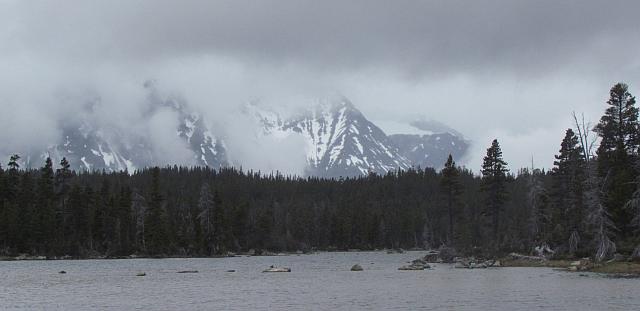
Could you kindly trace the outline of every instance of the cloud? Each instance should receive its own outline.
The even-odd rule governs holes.
[[[9,16],[18,15],[9,19],[9,43],[17,50],[40,51],[56,58],[71,58],[88,61],[151,61],[159,59],[214,54],[241,58],[259,65],[264,63],[312,65],[315,69],[348,70],[361,67],[388,68],[406,73],[436,77],[452,73],[494,74],[504,72],[519,72],[523,74],[541,74],[575,62],[582,64],[592,61],[590,68],[608,70],[635,58],[634,50],[640,45],[635,13],[640,7],[638,1],[550,1],[505,0],[483,1],[384,1],[380,0],[336,1],[285,0],[267,1],[135,1],[118,0],[106,2],[67,1],[63,4],[47,1],[15,1],[5,5]],[[610,48],[612,43],[625,42],[620,48]]]
[[[571,125],[571,111],[583,112],[594,121],[602,114],[610,85],[621,80],[628,82],[636,95],[640,81],[640,34],[637,30],[638,1],[522,0],[465,1],[389,1],[375,0],[337,1],[283,0],[249,1],[124,1],[1,1],[0,5],[0,120],[6,129],[0,133],[1,149],[41,148],[59,137],[59,125],[81,116],[88,103],[97,102],[94,121],[132,130],[165,120],[146,119],[146,94],[141,83],[155,78],[164,92],[178,94],[207,117],[217,132],[243,131],[241,126],[230,131],[229,118],[242,104],[255,99],[293,108],[335,91],[344,94],[373,121],[411,122],[417,117],[439,120],[474,140],[474,151],[467,163],[475,169],[493,135],[501,136],[507,159],[514,166],[528,166],[533,153],[543,166],[549,166],[565,129]],[[233,155],[261,167],[287,167],[288,161],[260,161],[247,154],[253,141],[246,140],[247,146],[237,146]],[[297,142],[286,143],[286,149],[296,148]],[[171,155],[174,160],[184,155]]]
[[[178,127],[178,117],[177,113],[169,108],[161,108],[149,118],[148,125],[148,137],[151,144],[157,165],[175,164],[176,163],[187,165],[196,165],[194,154],[188,147],[185,141],[176,135],[176,130]]]

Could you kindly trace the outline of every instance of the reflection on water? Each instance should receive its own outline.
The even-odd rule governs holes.
[[[543,309],[566,310],[640,310],[640,279],[611,279],[592,274],[586,276],[544,268],[501,268],[478,270],[453,269],[450,265],[436,264],[433,270],[417,271],[397,271],[398,267],[413,259],[420,257],[423,252],[410,252],[402,254],[387,254],[379,252],[359,252],[355,253],[322,253],[310,255],[266,257],[244,257],[213,259],[152,259],[0,262],[0,309],[15,310],[84,310],[88,309],[107,310],[214,310],[289,309],[321,310],[332,309],[351,310],[360,309],[433,310],[522,310]],[[260,273],[266,268],[272,265],[292,268],[292,273]],[[365,268],[364,272],[350,272],[350,267],[357,262]],[[176,273],[196,269],[198,273]],[[141,272],[147,273],[145,277],[136,277]],[[59,274],[63,269],[67,274]]]

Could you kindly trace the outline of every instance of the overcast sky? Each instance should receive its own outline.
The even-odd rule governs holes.
[[[550,167],[566,128],[572,126],[571,111],[584,112],[588,120],[597,121],[604,110],[609,88],[617,81],[626,81],[635,96],[640,92],[640,1],[537,0],[355,1],[254,0],[214,1],[71,1],[39,1],[1,0],[0,5],[0,101],[0,144],[19,147],[45,144],[56,137],[59,120],[79,109],[74,98],[96,94],[107,104],[104,116],[125,124],[135,121],[137,107],[144,96],[139,85],[150,78],[218,118],[236,106],[256,98],[269,102],[296,105],[333,92],[343,93],[375,123],[409,122],[419,117],[438,120],[460,131],[475,143],[465,164],[477,171],[485,150],[493,138],[501,140],[505,159],[514,168],[530,165],[532,157],[537,166]]]

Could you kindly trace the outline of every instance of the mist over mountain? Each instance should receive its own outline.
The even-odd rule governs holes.
[[[239,126],[228,128],[219,125],[214,131],[209,125],[214,121],[208,120],[206,115],[190,107],[187,101],[179,96],[162,94],[153,80],[143,84],[146,95],[142,118],[147,124],[124,127],[100,121],[95,111],[100,99],[83,106],[83,111],[71,120],[66,120],[60,128],[60,137],[45,150],[21,151],[26,167],[38,167],[48,155],[56,162],[66,157],[74,169],[92,171],[132,171],[151,166],[179,165],[221,167],[233,165],[253,169],[264,169],[264,164],[254,168],[243,154],[259,155],[267,148],[274,149],[265,158],[276,156],[304,164],[302,170],[296,170],[278,163],[268,163],[267,167],[274,171],[312,176],[332,177],[365,175],[372,172],[382,174],[400,169],[406,170],[412,167],[441,167],[450,153],[459,158],[464,156],[469,144],[462,135],[442,124],[418,120],[409,125],[421,134],[412,133],[387,135],[383,130],[370,120],[345,96],[330,96],[290,111],[278,112],[257,101],[244,105],[237,114],[230,114],[228,118],[237,120]],[[240,150],[228,150],[240,144],[247,146]],[[5,153],[17,152],[9,150],[1,150]],[[236,135],[238,130],[246,134]],[[287,140],[297,142],[288,144]]]

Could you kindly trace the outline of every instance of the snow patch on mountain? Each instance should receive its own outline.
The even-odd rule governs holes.
[[[286,137],[290,135],[298,135],[303,137],[306,143],[307,173],[311,175],[317,175],[330,177],[347,176],[355,176],[375,172],[383,174],[389,171],[409,168],[410,164],[401,156],[383,131],[364,117],[362,113],[354,107],[352,103],[343,96],[318,101],[310,108],[284,120],[277,112],[260,107],[255,103],[250,104],[244,110],[254,117],[262,127],[262,134],[277,137]]]

